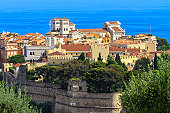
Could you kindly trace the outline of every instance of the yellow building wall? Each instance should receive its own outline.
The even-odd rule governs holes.
[[[99,53],[101,53],[101,57],[103,60],[101,61],[106,62],[107,62],[107,58],[109,54],[109,45],[104,45],[106,46],[102,45],[91,45],[91,59],[95,61],[98,61],[99,55]]]

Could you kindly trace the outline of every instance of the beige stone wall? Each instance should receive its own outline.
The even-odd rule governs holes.
[[[120,101],[120,93],[94,93],[80,92],[66,91],[59,89],[58,90],[59,86],[57,85],[45,83],[43,83],[27,82],[27,93],[32,99],[33,100],[39,103],[50,101],[51,102],[55,105],[54,108],[54,113],[120,113],[121,109],[122,109]]]
[[[147,52],[156,52],[157,51],[156,46],[157,48],[156,43],[155,41],[151,42],[146,43],[146,48]]]
[[[27,69],[30,70],[31,69],[35,69],[37,67],[44,66],[42,65],[47,65],[47,63],[45,62],[39,62],[41,63],[37,63],[25,64],[27,65]]]
[[[109,45],[104,45],[106,46],[102,45],[91,45],[91,59],[95,61],[98,61],[99,53],[101,53],[101,56],[103,60],[103,62],[106,62],[107,60],[107,58],[109,54]]]
[[[72,56],[68,55],[68,56],[54,55],[55,56],[48,56],[48,65],[58,65],[62,64],[66,62],[72,61],[74,58]]]

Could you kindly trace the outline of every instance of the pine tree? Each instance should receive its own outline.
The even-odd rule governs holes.
[[[108,55],[107,59],[107,63],[109,64],[106,65],[115,64],[116,64],[116,63],[114,59],[114,58]]]
[[[80,60],[84,61],[85,59],[85,57],[84,52],[82,53],[81,54],[78,58],[78,60]]]
[[[118,52],[116,55],[115,61],[116,61],[118,65],[122,65],[122,63]]]
[[[98,61],[102,61],[103,59],[101,57],[101,53],[99,53]]]
[[[155,51],[154,63],[154,69],[157,70],[158,70],[157,59],[157,53]]]

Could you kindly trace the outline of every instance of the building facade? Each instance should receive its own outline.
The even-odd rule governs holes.
[[[121,23],[118,21],[113,21],[111,22],[105,22],[104,25],[104,29],[108,31],[111,35],[111,40],[116,40],[122,37],[123,36],[125,36],[125,30],[120,27]]]
[[[34,63],[35,62],[42,62],[42,58],[46,57],[46,50],[47,50],[50,48],[46,46],[24,46],[24,58],[26,62]]]

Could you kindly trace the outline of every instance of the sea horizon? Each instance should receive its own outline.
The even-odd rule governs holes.
[[[61,8],[46,8],[24,9],[18,9],[12,8],[4,9],[0,9],[0,32],[5,31],[20,33],[22,35],[29,33],[33,33],[37,32],[42,33],[44,36],[46,32],[50,31],[49,22],[49,21],[57,16],[57,17],[61,18],[65,17],[67,18],[76,25],[76,29],[100,28],[104,28],[103,27],[104,22],[109,21],[118,21],[122,23],[121,27],[126,30],[126,35],[136,35],[142,33],[146,33],[150,34],[150,25],[151,27],[151,34],[152,34],[158,37],[167,39],[168,42],[170,42],[170,25],[169,21],[170,17],[170,9],[169,7],[165,7],[161,9],[134,9],[127,9],[129,10],[123,9],[108,9],[88,10],[82,9],[84,10],[78,9],[80,10],[65,8],[67,9]]]

